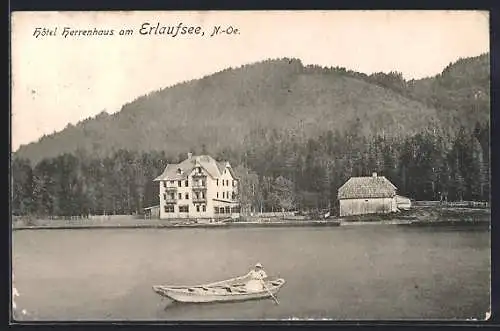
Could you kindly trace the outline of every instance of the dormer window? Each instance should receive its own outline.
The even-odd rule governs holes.
[[[180,168],[177,169],[177,174],[182,174],[182,169]]]

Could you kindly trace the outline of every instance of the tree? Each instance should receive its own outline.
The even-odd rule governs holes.
[[[258,207],[259,185],[259,181],[258,176],[256,173],[242,165],[233,168],[238,177],[238,199],[240,203],[241,207],[241,212],[244,214],[248,214],[254,211]]]
[[[295,203],[294,184],[292,181],[281,176],[277,177],[272,185],[271,198],[274,204],[279,206],[283,213],[290,210],[294,207]]]
[[[16,215],[25,215],[30,214],[33,210],[34,205],[33,200],[33,172],[29,161],[24,159],[14,159],[12,163],[12,213]]]

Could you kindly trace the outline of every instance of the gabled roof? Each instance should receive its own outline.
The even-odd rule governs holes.
[[[217,162],[215,159],[208,155],[200,155],[198,156],[192,156],[177,164],[167,164],[165,169],[161,175],[154,179],[154,181],[167,180],[182,180],[187,178],[194,168],[198,165],[204,169],[207,174],[213,178],[217,178],[221,176],[224,170],[227,166],[234,178],[236,178],[228,162]]]
[[[374,198],[379,198],[394,197],[397,189],[385,176],[371,176],[369,177],[352,177],[342,186],[338,189],[338,199],[351,199]]]

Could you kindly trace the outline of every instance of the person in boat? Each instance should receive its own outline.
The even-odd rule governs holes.
[[[264,282],[267,277],[268,277],[261,263],[256,263],[255,267],[244,277],[249,279],[246,284],[246,287],[247,291],[252,292],[257,292],[265,290]]]

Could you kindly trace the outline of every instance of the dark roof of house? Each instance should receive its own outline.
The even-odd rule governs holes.
[[[208,155],[201,155],[197,156],[192,156],[177,164],[167,164],[165,169],[161,175],[154,179],[154,181],[167,180],[182,180],[187,178],[195,167],[199,166],[209,175],[213,178],[219,178],[227,167],[230,172],[235,179],[236,177],[231,167],[228,162],[219,162],[215,160],[215,159]]]
[[[351,199],[374,198],[394,197],[397,189],[385,176],[371,176],[369,177],[352,177],[343,185],[338,189],[338,199]]]

